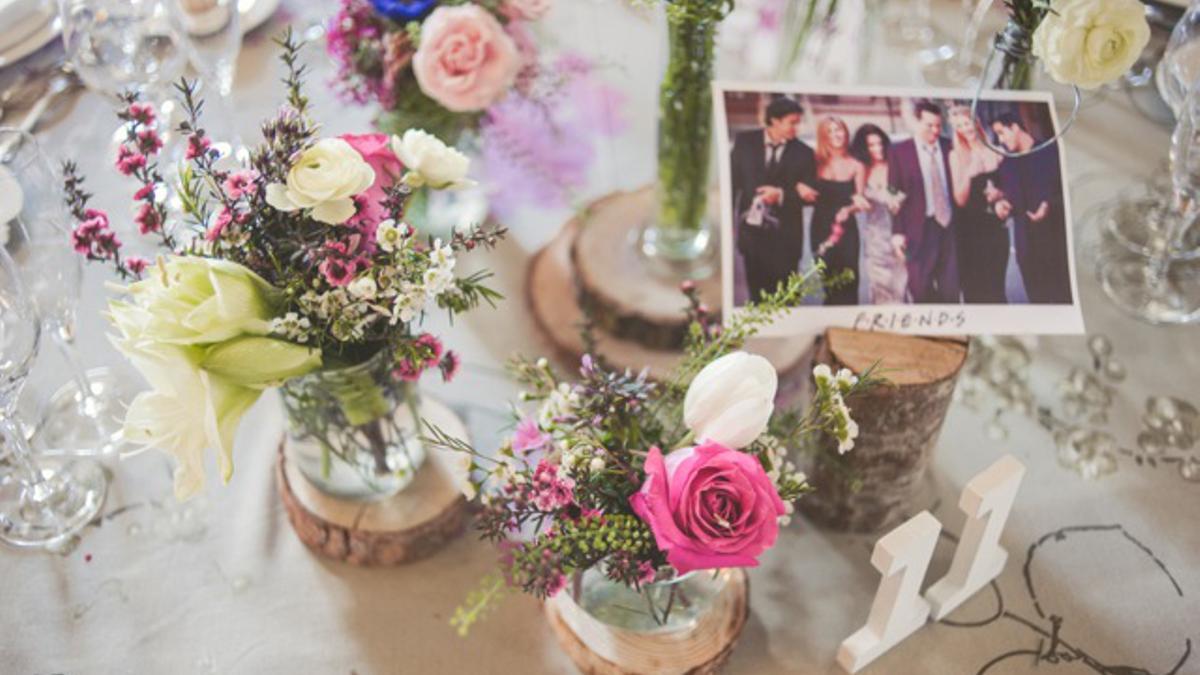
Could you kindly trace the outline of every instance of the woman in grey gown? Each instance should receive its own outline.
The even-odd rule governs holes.
[[[888,152],[891,140],[879,126],[864,123],[856,132],[851,148],[852,152],[866,168],[866,182],[864,193],[871,206],[870,210],[858,214],[864,242],[863,269],[868,284],[870,304],[898,304],[906,302],[907,274],[903,250],[894,243],[890,209],[897,208],[906,195],[890,190],[888,182]]]

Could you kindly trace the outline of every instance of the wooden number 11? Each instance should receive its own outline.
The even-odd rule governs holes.
[[[940,620],[1000,574],[1008,556],[998,543],[1025,470],[1024,466],[1012,456],[1005,456],[967,483],[960,500],[960,507],[968,517],[949,572],[931,587],[923,600],[919,592],[940,533],[941,523],[925,510],[880,539],[876,544],[871,560],[873,566],[883,575],[865,626],[845,640],[838,651],[837,660],[848,672],[855,673],[924,625],[931,612],[934,620]]]

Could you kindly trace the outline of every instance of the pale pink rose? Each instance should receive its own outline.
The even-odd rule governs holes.
[[[659,448],[651,448],[645,464],[646,480],[640,491],[630,497],[631,508],[652,530],[658,547],[666,553],[668,562],[681,574],[695,570],[758,566],[757,556],[774,545],[778,532],[778,517],[785,515],[785,507],[775,487],[758,460],[751,455],[711,442],[696,447],[677,450],[664,458]]]
[[[392,150],[389,135],[377,134],[345,134],[339,137],[345,141],[371,166],[375,174],[375,181],[362,195],[365,199],[365,205],[358,216],[370,224],[377,224],[388,217],[381,204],[385,194],[385,188],[394,185],[403,171],[403,165]]]
[[[536,21],[543,17],[551,8],[553,4],[553,0],[507,0],[502,7],[502,11],[510,18],[531,21]]]
[[[475,4],[440,6],[428,17],[422,26],[420,45],[413,58],[412,67],[421,90],[444,107],[455,112],[472,112],[482,110],[496,101],[511,87],[522,64],[516,45],[493,15]]]

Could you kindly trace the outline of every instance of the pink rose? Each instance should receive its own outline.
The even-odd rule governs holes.
[[[511,18],[520,20],[535,21],[543,17],[551,8],[553,4],[553,0],[507,0],[502,7],[502,11]]]
[[[387,217],[381,203],[385,195],[384,190],[394,184],[403,171],[403,165],[391,148],[390,137],[385,134],[345,134],[339,137],[345,141],[371,166],[375,174],[375,181],[362,195],[365,199],[365,205],[358,216],[373,224],[377,224]]]
[[[476,5],[440,6],[427,18],[422,27],[420,46],[413,57],[412,68],[422,91],[447,109],[456,112],[474,112],[485,108],[500,98],[512,85],[521,66],[521,60],[516,45],[493,15]]]
[[[658,547],[665,552],[669,563],[681,574],[696,570],[732,567],[755,567],[760,554],[774,544],[778,533],[778,517],[785,515],[784,503],[758,460],[750,455],[712,442],[670,453],[665,459],[658,448],[652,448],[645,464],[647,479],[640,491],[629,498],[632,509],[652,530]]]

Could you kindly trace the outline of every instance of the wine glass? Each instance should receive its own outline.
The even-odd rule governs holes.
[[[993,0],[961,0],[961,11],[965,24],[961,39],[958,43],[946,42],[921,51],[918,55],[921,79],[928,85],[943,87],[959,87],[968,85],[981,76],[983,53],[980,49],[980,38],[983,24],[993,4]]]
[[[242,35],[238,0],[169,0],[186,38],[186,50],[193,68],[201,75],[202,91],[206,107],[212,113],[206,116],[205,127],[208,134],[215,142],[213,147],[223,158],[232,155],[245,159],[248,155],[234,124],[235,117],[234,86],[238,58],[242,43]]]
[[[905,2],[889,2],[885,8],[885,38],[892,44],[899,46],[909,46],[928,47],[935,37],[935,32],[932,22],[931,0],[909,0]]]
[[[18,398],[38,350],[41,324],[33,303],[26,293],[15,264],[4,249],[0,247],[0,437],[6,447],[13,474],[0,482],[0,541],[17,547],[53,548],[77,533],[99,514],[106,494],[107,482],[102,469],[94,461],[71,457],[48,458],[33,454],[16,414]]]
[[[72,378],[56,390],[42,409],[36,432],[41,445],[83,454],[108,454],[116,451],[122,439],[120,418],[133,395],[127,383],[112,369],[104,367],[89,369],[83,367],[75,340],[77,308],[82,289],[83,258],[72,249],[68,215],[57,188],[58,180],[33,136],[25,132],[0,126],[0,167],[12,180],[22,202],[13,219],[21,241],[13,256],[20,269],[27,291],[41,318],[43,331],[60,350]]]
[[[1112,301],[1130,314],[1152,323],[1181,324],[1200,321],[1200,265],[1186,259],[1194,255],[1182,255],[1189,247],[1198,248],[1189,236],[1200,219],[1200,94],[1200,80],[1196,80],[1177,112],[1177,122],[1171,143],[1170,161],[1173,213],[1162,220],[1158,235],[1150,240],[1145,255],[1107,255],[1100,258],[1098,268],[1103,289]]]

